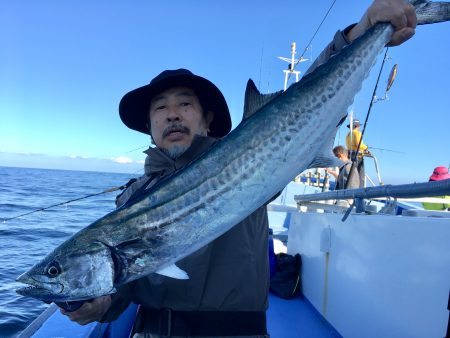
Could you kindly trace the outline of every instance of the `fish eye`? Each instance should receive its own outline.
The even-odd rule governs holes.
[[[58,276],[61,272],[61,270],[59,264],[55,262],[52,262],[47,268],[46,272],[50,277],[54,277]]]

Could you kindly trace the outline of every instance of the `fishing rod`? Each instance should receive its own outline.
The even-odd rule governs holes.
[[[389,47],[386,47],[386,49],[377,79],[374,88],[372,96],[368,110],[366,116],[361,134],[356,151],[352,155],[352,164],[349,172],[348,177],[351,177],[355,169],[355,166],[357,162],[357,158],[362,142],[366,127],[371,111],[372,107],[375,102],[376,93],[383,68],[386,60]],[[388,87],[387,90],[389,90],[397,73],[391,72],[392,79],[389,79]],[[349,178],[346,182],[344,189],[347,189],[350,179]]]
[[[27,212],[13,217],[2,219],[3,222],[9,221],[18,218],[31,214],[41,211],[42,211],[59,206],[67,204],[73,202],[85,199],[91,197],[96,196],[107,193],[113,192],[118,190],[122,190],[126,188],[132,183],[135,181],[131,180],[126,184],[118,187],[114,187],[97,193],[86,195],[85,196],[73,199],[63,202],[55,204],[50,206],[44,207]]]
[[[372,107],[375,102],[376,93],[381,75],[386,59],[387,59],[388,48],[387,46],[385,53],[382,63],[373,92],[371,101],[368,110],[363,127],[362,131],[361,132],[361,137],[359,141],[357,149],[357,154],[359,152],[362,141],[366,128],[367,123],[371,112]],[[390,88],[390,87],[391,86],[387,87]]]
[[[406,154],[406,152],[403,152],[389,149],[381,148],[374,147],[370,146],[371,150],[372,149],[383,151],[392,152],[402,154]]]
[[[148,146],[144,146],[130,150],[124,153],[127,153],[125,154],[129,153],[139,150],[146,148],[148,148]]]
[[[325,171],[325,176],[323,181],[322,192],[325,192],[326,188],[326,187],[328,184],[329,179],[329,175],[327,171]]]

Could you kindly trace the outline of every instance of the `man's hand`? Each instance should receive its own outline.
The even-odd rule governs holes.
[[[367,149],[363,152],[364,154],[364,156],[373,157],[373,156],[369,150]]]
[[[61,308],[60,310],[62,314],[66,315],[70,320],[76,322],[81,325],[85,325],[95,321],[100,321],[104,315],[108,310],[111,304],[111,299],[110,294],[106,296],[98,297],[91,301],[85,302],[80,308],[73,312],[69,312]]]
[[[330,174],[336,178],[337,178],[339,174],[338,172],[328,168],[325,168],[325,171]]]
[[[388,46],[395,46],[401,44],[412,37],[415,32],[415,28],[417,24],[417,20],[414,7],[403,0],[375,0],[363,16],[358,24],[351,29],[347,34],[347,38],[352,41],[378,22],[390,22],[394,28],[394,33],[391,40],[388,44]]]

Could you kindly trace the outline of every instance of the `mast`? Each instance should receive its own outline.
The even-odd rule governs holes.
[[[298,63],[303,62],[308,60],[308,59],[301,57],[298,59],[295,58],[296,50],[296,42],[292,42],[291,47],[291,56],[290,58],[282,57],[277,57],[281,60],[289,63],[288,69],[282,70],[285,74],[284,87],[284,91],[286,91],[287,87],[287,83],[289,79],[292,74],[295,74],[296,80],[298,83],[300,71],[295,70],[295,67]]]

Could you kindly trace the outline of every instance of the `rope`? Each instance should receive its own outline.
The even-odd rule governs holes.
[[[293,68],[299,64],[300,62],[300,61],[305,54],[315,37],[320,29],[322,25],[326,19],[337,0],[334,0],[333,2],[326,13],[321,22],[314,33],[312,37],[306,46],[303,52],[298,59]],[[292,74],[289,74],[288,79],[289,80],[291,75]]]
[[[313,35],[309,42],[305,48],[298,61],[297,60],[297,65],[300,61],[300,60],[306,52],[308,48],[311,44],[313,40],[317,34],[319,30],[329,14],[332,8],[336,2],[338,0],[334,0],[324,17]]]

